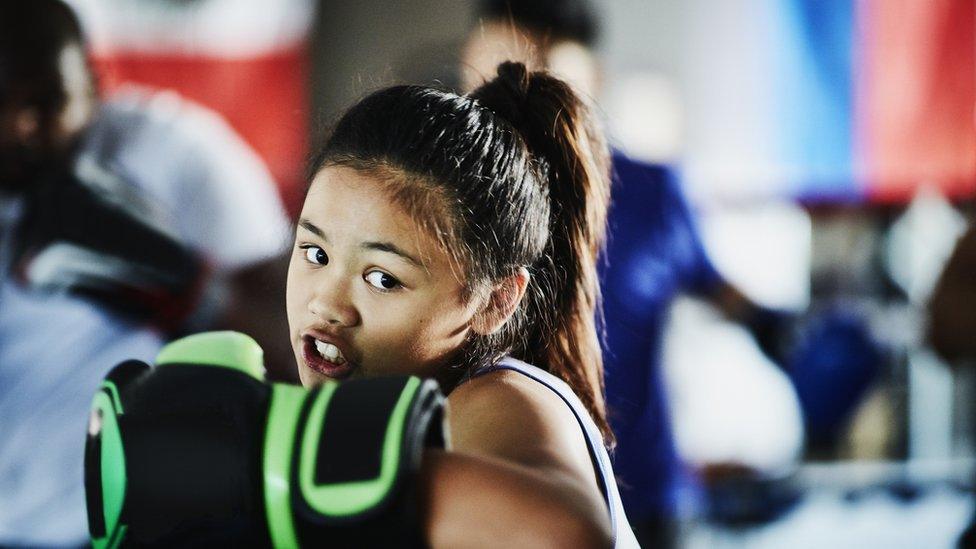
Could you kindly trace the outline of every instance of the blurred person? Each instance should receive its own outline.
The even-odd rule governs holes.
[[[271,174],[289,214],[297,214],[302,192],[310,115],[307,95],[310,42],[317,2],[313,0],[237,0],[197,0],[190,2],[133,2],[125,0],[65,0],[79,16],[86,31],[101,91],[111,93],[130,83],[171,90],[220,114],[224,121],[261,157]]]
[[[929,328],[928,339],[933,348],[951,364],[963,364],[976,361],[976,225],[972,225],[958,241],[929,301]]]
[[[708,299],[729,317],[749,327],[761,349],[782,366],[785,356],[779,345],[789,325],[788,315],[758,306],[719,275],[707,256],[688,205],[676,177],[668,166],[641,163],[615,150],[612,158],[614,177],[605,262],[601,266],[601,283],[604,301],[605,342],[604,355],[607,404],[610,422],[616,435],[615,465],[626,511],[641,543],[651,547],[674,546],[679,487],[688,481],[676,453],[661,374],[662,340],[670,302],[682,292]],[[534,69],[547,69],[571,82],[582,93],[598,97],[602,78],[599,60],[594,50],[600,26],[595,8],[585,0],[535,0],[529,1],[485,0],[479,3],[478,20],[464,43],[460,70],[462,84],[467,90],[481,84],[499,62],[508,59],[524,62]],[[718,464],[722,471],[738,469],[727,464]]]
[[[62,545],[83,543],[87,536],[82,478],[83,432],[91,395],[108,369],[121,360],[136,357],[150,361],[166,338],[186,330],[222,326],[250,333],[262,342],[275,377],[294,379],[288,345],[280,343],[286,329],[283,288],[286,262],[281,261],[289,227],[266,169],[256,156],[217,116],[172,94],[131,90],[104,101],[98,96],[79,23],[73,11],[58,0],[0,3],[0,416],[0,545]]]
[[[976,224],[972,224],[958,241],[928,302],[928,340],[933,349],[954,367],[976,367]],[[976,514],[959,540],[959,547],[967,548],[976,547]]]

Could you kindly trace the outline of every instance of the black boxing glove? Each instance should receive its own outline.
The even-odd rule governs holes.
[[[38,183],[26,195],[26,212],[18,230],[17,271],[29,286],[49,291],[60,291],[87,296],[114,310],[155,324],[167,330],[176,330],[197,310],[208,278],[208,268],[200,255],[152,222],[136,193],[123,193],[120,184],[105,190],[84,182],[71,172]]]
[[[436,383],[409,376],[330,382],[311,390],[296,386],[263,382],[262,351],[252,339],[236,332],[212,332],[191,336],[168,345],[159,355],[155,369],[137,361],[124,362],[111,371],[93,401],[86,451],[85,476],[89,523],[93,546],[217,544],[287,547],[318,545],[327,547],[424,546],[417,508],[416,481],[425,447],[445,446],[444,399]]]

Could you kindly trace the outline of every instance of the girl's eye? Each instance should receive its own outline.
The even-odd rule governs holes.
[[[305,250],[305,254],[306,260],[313,264],[322,265],[328,264],[328,257],[322,249],[317,246],[309,245],[307,246],[302,246]]]
[[[364,276],[365,280],[374,287],[380,290],[392,290],[401,286],[400,282],[397,279],[390,275],[381,271],[371,271]]]

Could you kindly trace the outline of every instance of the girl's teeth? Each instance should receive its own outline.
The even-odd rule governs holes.
[[[319,354],[331,362],[338,364],[343,364],[345,360],[340,351],[335,345],[326,342],[315,340],[315,347]]]

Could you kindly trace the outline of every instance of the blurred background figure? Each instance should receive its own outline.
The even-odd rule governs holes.
[[[268,166],[288,211],[296,215],[303,189],[309,122],[308,91],[310,29],[314,19],[315,0],[157,0],[146,2],[127,0],[67,0],[79,14],[91,40],[92,57],[104,91],[110,92],[129,83],[177,91],[184,97],[218,112],[261,157]]]
[[[952,366],[971,370],[976,369],[976,224],[971,222],[968,230],[957,242],[954,250],[943,271],[933,292],[928,305],[929,321],[928,336],[933,348]],[[959,546],[965,548],[976,547],[976,514],[959,540]],[[970,426],[976,428],[976,420]],[[969,389],[976,392],[976,386]]]
[[[968,230],[960,237],[931,296],[928,306],[929,316],[928,336],[934,349],[949,362],[956,365],[976,366],[976,224],[970,223]]]
[[[86,542],[87,530],[82,480],[83,433],[92,394],[110,367],[128,357],[151,361],[163,341],[181,332],[212,328],[240,329],[263,341],[271,371],[293,376],[289,349],[278,355],[285,332],[283,299],[284,264],[280,260],[290,230],[273,181],[262,161],[217,115],[172,93],[129,88],[103,99],[97,89],[79,23],[73,11],[58,0],[0,3],[0,415],[0,545],[74,545]]]

